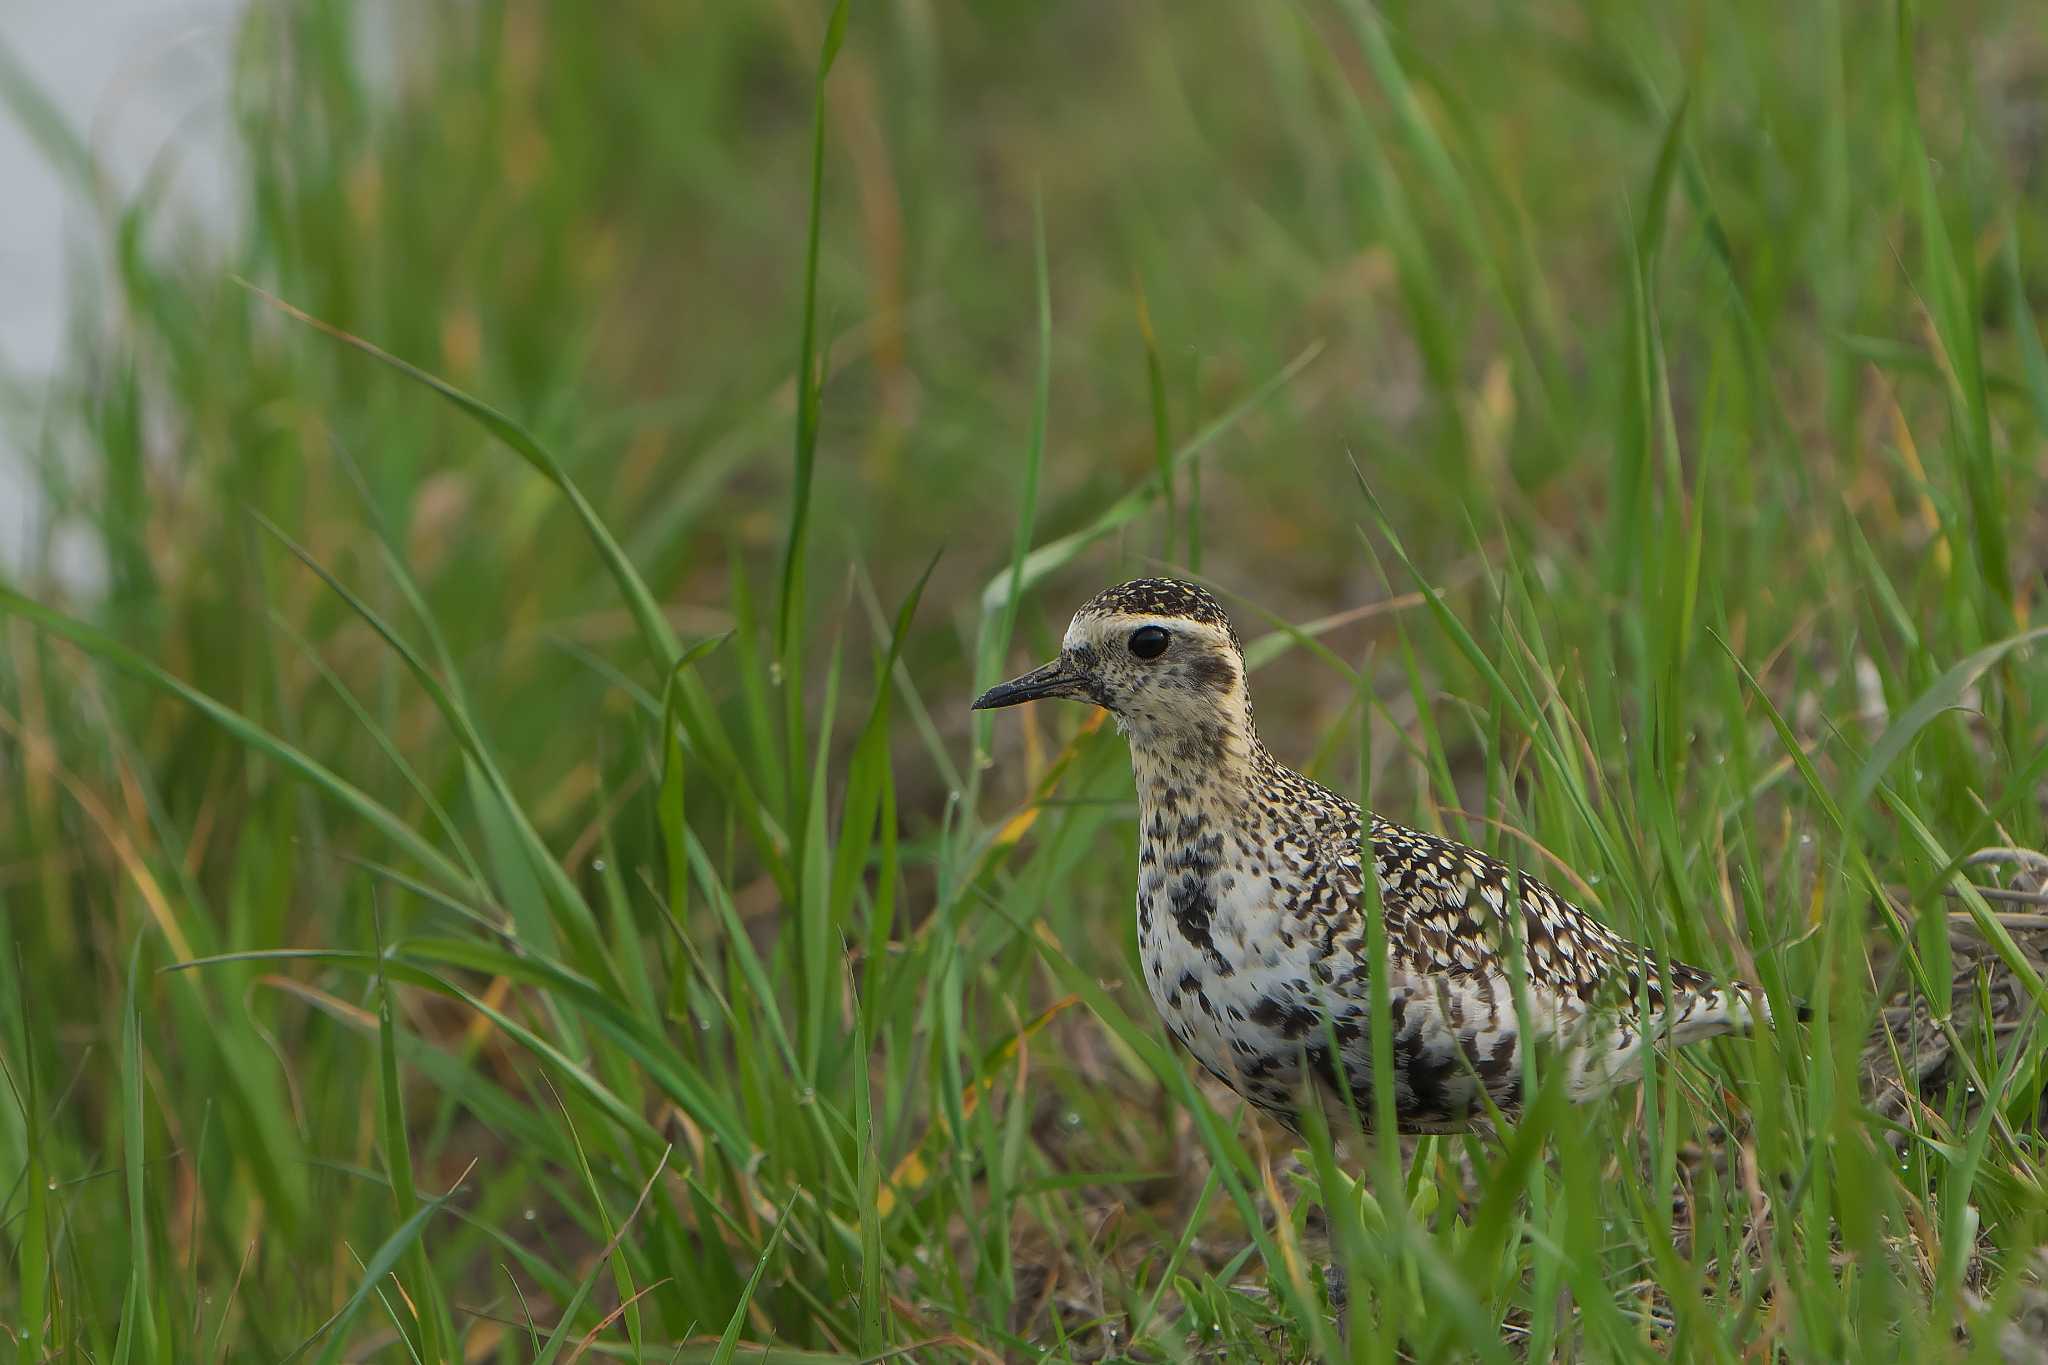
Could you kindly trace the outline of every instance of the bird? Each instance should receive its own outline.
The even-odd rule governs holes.
[[[1567,1100],[1588,1103],[1639,1077],[1652,1044],[1682,1045],[1771,1023],[1770,1004],[1757,989],[1675,961],[1662,963],[1539,880],[1476,848],[1383,819],[1278,761],[1261,741],[1253,716],[1243,642],[1207,589],[1175,578],[1140,578],[1100,591],[1075,613],[1055,660],[980,694],[975,711],[1068,697],[1108,710],[1130,745],[1139,814],[1137,941],[1145,984],[1170,1034],[1210,1074],[1299,1135],[1310,1103],[1341,1133],[1378,1124],[1381,1080],[1391,1087],[1394,1128],[1402,1135],[1463,1132],[1522,1114],[1528,1049],[1561,1065]],[[1390,1076],[1374,1075],[1371,915],[1366,877],[1376,880],[1384,934]]]

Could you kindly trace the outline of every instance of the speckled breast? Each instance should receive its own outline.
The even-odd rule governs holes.
[[[1137,911],[1139,948],[1148,990],[1170,1033],[1213,1075],[1264,1108],[1289,1117],[1299,1096],[1304,1055],[1318,1044],[1309,1034],[1314,1011],[1293,1004],[1312,997],[1311,945],[1290,932],[1278,912],[1262,852],[1255,843],[1196,814],[1163,818],[1149,811],[1141,847]]]

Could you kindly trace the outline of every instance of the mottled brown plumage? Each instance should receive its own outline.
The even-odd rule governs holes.
[[[1130,741],[1140,807],[1138,937],[1149,990],[1172,1034],[1211,1072],[1263,1109],[1296,1126],[1303,1102],[1319,1102],[1342,1124],[1373,1119],[1369,921],[1362,845],[1369,848],[1386,930],[1395,1123],[1405,1132],[1457,1131],[1497,1109],[1511,1117],[1522,1105],[1525,1042],[1538,1038],[1563,1063],[1571,1096],[1591,1099],[1639,1072],[1646,1040],[1690,1041],[1748,1027],[1762,997],[1679,963],[1664,966],[1537,880],[1482,852],[1381,819],[1276,761],[1257,737],[1240,642],[1219,604],[1201,587],[1170,579],[1139,579],[1099,593],[1076,613],[1058,660],[978,698],[977,708],[1065,695],[1109,708]]]

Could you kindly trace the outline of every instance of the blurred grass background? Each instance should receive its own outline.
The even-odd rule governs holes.
[[[1317,1300],[1311,1221],[1352,1250],[1354,1358],[1982,1359],[2043,1349],[2039,866],[1967,862],[1976,849],[2042,849],[2048,706],[2036,622],[2048,539],[2048,369],[2035,316],[2048,289],[2048,16],[2031,4],[1738,4],[854,5],[821,84],[833,11],[811,4],[362,6],[301,0],[251,8],[236,38],[231,118],[242,195],[206,233],[172,229],[164,177],[116,198],[24,70],[1,65],[8,107],[101,210],[83,319],[55,381],[7,387],[6,439],[38,468],[52,528],[86,528],[106,567],[99,586],[33,573],[7,589],[0,685],[1,1321],[21,1359],[325,1359],[1296,1358],[1341,1349]],[[1592,1112],[1538,1104],[1513,1143],[1427,1143],[1352,1191],[1316,1142],[1305,1166],[1166,1054],[1130,964],[1130,788],[1120,740],[1075,710],[968,722],[973,688],[1048,655],[1074,604],[1109,581],[1161,570],[1213,581],[1254,643],[1261,724],[1276,751],[1390,814],[1512,855],[1659,947],[1815,1001],[1816,1025],[1696,1055]],[[492,405],[489,419],[291,318],[243,281]]]

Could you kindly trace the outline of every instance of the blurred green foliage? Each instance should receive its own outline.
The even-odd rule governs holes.
[[[2031,1323],[2042,1234],[2039,1011],[1948,1010],[1980,989],[1951,940],[1991,943],[2006,994],[2040,987],[2016,903],[1963,881],[1972,849],[2044,847],[2048,682],[2033,642],[2047,555],[2048,23],[2032,4],[1023,4],[856,4],[826,75],[832,10],[809,3],[387,6],[299,0],[250,8],[232,54],[239,201],[198,233],[174,227],[174,167],[118,200],[10,63],[8,101],[97,205],[99,291],[54,382],[10,389],[8,439],[41,468],[53,527],[88,527],[107,567],[103,592],[34,573],[0,597],[0,1064],[0,1319],[21,1359],[569,1359],[581,1347],[639,1359],[1267,1357],[1337,1349],[1299,1233],[1311,1206],[1350,1253],[1355,1358],[1979,1359]],[[1366,1154],[1367,1196],[1314,1143],[1302,1170],[1164,1050],[1129,963],[1130,793],[1119,741],[1076,712],[968,722],[972,688],[1050,651],[1074,604],[1111,580],[1166,569],[1215,582],[1253,643],[1261,721],[1274,748],[1392,815],[1512,854],[1661,948],[1814,1000],[1817,1024],[1660,1066],[1640,1095],[1579,1114],[1539,1104],[1511,1140]],[[1871,1052],[1894,1078],[1932,1048],[1952,1085],[1891,1108],[1863,1050],[1883,997],[1917,989],[1935,1016]],[[295,319],[265,293],[452,386],[459,401]]]

